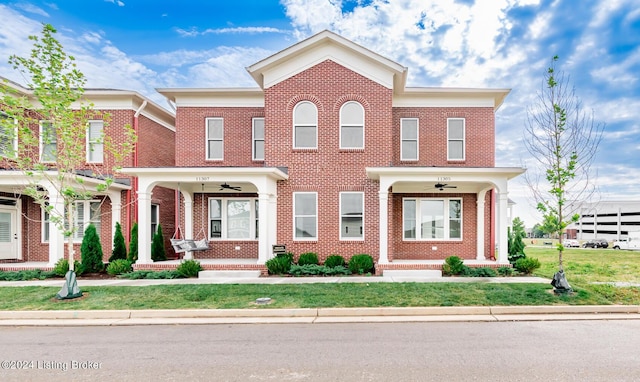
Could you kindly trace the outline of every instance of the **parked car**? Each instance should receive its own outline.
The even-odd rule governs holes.
[[[580,247],[580,244],[578,240],[571,239],[567,239],[563,241],[563,246],[569,248],[574,247],[572,248],[576,248]]]
[[[623,238],[619,240],[613,242],[613,246],[612,244],[613,249],[620,250],[618,249],[627,250],[640,250],[640,237],[636,236],[633,237]]]
[[[585,248],[608,248],[609,245],[606,239],[590,239],[582,245]]]

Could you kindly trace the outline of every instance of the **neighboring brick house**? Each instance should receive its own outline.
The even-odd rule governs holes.
[[[126,158],[124,166],[175,166],[175,115],[135,92],[109,89],[85,89],[84,100],[94,103],[95,114],[90,121],[90,134],[110,136],[116,143],[125,139],[123,127],[128,124],[133,127],[138,138],[134,153]],[[63,233],[58,231],[54,224],[49,224],[46,213],[30,197],[23,194],[23,188],[31,180],[22,172],[14,169],[11,158],[6,156],[3,150],[8,141],[2,138],[0,146],[2,158],[0,162],[0,262],[7,263],[19,262],[42,263],[52,266],[67,253]],[[135,192],[136,179],[128,175],[116,174],[116,180],[106,192],[98,194],[93,200],[77,202],[76,224],[80,227],[74,235],[75,258],[80,258],[80,246],[85,227],[90,223],[95,224],[101,239],[105,262],[111,256],[116,222],[120,222],[125,238],[128,244],[132,223],[136,221],[137,203]],[[148,232],[161,223],[164,230],[171,232],[175,226],[175,190],[158,187],[153,190],[152,204],[153,218],[145,221],[150,225]],[[99,140],[87,145],[87,170],[91,168],[88,164],[102,170],[102,174],[110,176],[113,160]],[[47,191],[49,199],[58,211],[64,210],[55,187],[42,183],[42,187]],[[4,81],[6,85],[21,96],[33,99],[33,91],[9,81]],[[8,129],[14,128],[15,124],[0,113],[0,124],[3,133]],[[90,188],[103,182],[98,179],[80,174]],[[1,269],[19,268],[19,264],[0,264]],[[43,122],[31,129],[47,128]],[[17,147],[19,141],[15,140],[10,143]],[[50,152],[59,149],[55,143]],[[42,155],[46,155],[47,149],[41,148]],[[167,237],[167,246],[171,248]]]
[[[247,68],[259,88],[180,88],[158,89],[176,108],[176,166],[154,166],[122,169],[124,173],[139,177],[139,220],[147,221],[151,213],[150,195],[154,187],[161,186],[180,190],[180,232],[187,238],[207,238],[210,248],[186,253],[198,259],[219,259],[226,264],[264,264],[272,255],[272,244],[284,244],[292,253],[316,252],[322,260],[333,253],[349,258],[358,253],[372,254],[380,270],[403,264],[438,263],[452,255],[487,265],[507,264],[508,180],[523,173],[525,169],[495,167],[495,112],[509,93],[509,89],[416,88],[405,86],[407,68],[326,30],[273,55]],[[150,263],[149,224],[141,225],[138,267]]]

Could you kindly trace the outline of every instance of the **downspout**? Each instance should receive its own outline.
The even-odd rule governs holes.
[[[137,222],[138,218],[137,198],[138,186],[138,178],[134,177],[132,181],[132,190],[129,191],[129,202],[127,205],[127,218],[131,224]],[[138,167],[138,146],[139,132],[138,134],[139,126],[139,116],[142,111],[146,106],[148,102],[144,100],[140,107],[136,111],[134,115],[133,125],[134,133],[136,140],[134,144],[133,161],[133,167],[136,168]],[[133,223],[130,217],[131,217],[131,213],[130,209],[133,205]],[[133,199],[131,194],[133,190]],[[131,228],[127,231],[131,232]]]
[[[495,199],[495,189],[491,189],[490,198],[491,199],[490,204],[491,208],[490,209],[490,244],[491,242],[490,251],[490,258],[492,261],[496,261],[496,241],[495,243],[496,235],[495,229],[496,225],[496,216],[495,212],[496,208]]]

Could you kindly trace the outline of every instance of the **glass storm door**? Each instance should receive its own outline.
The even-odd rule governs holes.
[[[15,209],[8,210],[3,208],[4,209],[0,209],[0,259],[16,259],[18,254],[17,247],[18,242],[17,237],[16,221],[17,213]]]

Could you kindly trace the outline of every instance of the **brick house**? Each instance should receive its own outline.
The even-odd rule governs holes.
[[[334,253],[348,258],[361,252],[374,256],[378,270],[407,267],[436,266],[452,254],[486,267],[507,264],[508,180],[525,172],[517,167],[495,167],[495,114],[510,90],[504,89],[420,88],[406,86],[407,68],[329,31],[323,31],[246,68],[259,86],[255,88],[174,88],[156,89],[176,108],[175,167],[153,163],[122,169],[124,173],[138,178],[138,221],[150,221],[155,186],[179,190],[177,237],[206,240],[209,248],[185,253],[185,258],[214,259],[230,267],[251,264],[260,268],[272,255],[272,245],[283,244],[293,253],[316,252],[321,260]],[[140,224],[138,268],[150,264],[150,224]]]
[[[4,138],[0,143],[0,252],[0,269],[13,270],[24,268],[19,263],[28,263],[43,268],[52,267],[66,252],[64,235],[54,225],[48,223],[48,215],[30,197],[23,194],[24,187],[31,180],[22,172],[14,169],[9,151],[5,151],[6,145],[11,144],[17,147],[18,143],[13,134],[3,134],[16,125],[7,116],[0,113],[0,125]],[[90,121],[90,134],[110,136],[115,141],[125,140],[123,126],[128,125],[133,127],[138,138],[134,153],[126,158],[125,166],[148,166],[157,165],[170,167],[174,165],[175,115],[135,92],[109,89],[85,89],[84,99],[93,103],[95,114]],[[137,200],[135,196],[136,179],[127,175],[117,174],[113,185],[93,199],[76,203],[76,223],[79,228],[74,234],[75,258],[80,259],[80,247],[84,230],[89,223],[96,225],[101,241],[105,262],[111,256],[116,222],[120,222],[127,244],[133,222],[137,220]],[[164,230],[173,231],[175,224],[175,192],[171,189],[158,187],[153,190],[154,196],[149,202],[154,218],[146,220],[152,231],[161,223]],[[79,175],[88,187],[93,189],[103,181],[88,175],[91,168],[98,168],[103,175],[109,175],[113,160],[103,149],[102,143],[87,141],[87,166]],[[41,183],[54,207],[61,213],[64,208],[57,189],[50,184]],[[34,92],[10,81],[2,81],[14,92],[31,100]],[[40,154],[42,162],[47,152],[55,152],[58,148],[54,142],[49,151],[43,147]],[[31,129],[46,129],[46,121],[42,121]],[[8,143],[8,136],[14,141]],[[166,244],[170,248],[169,239]]]

